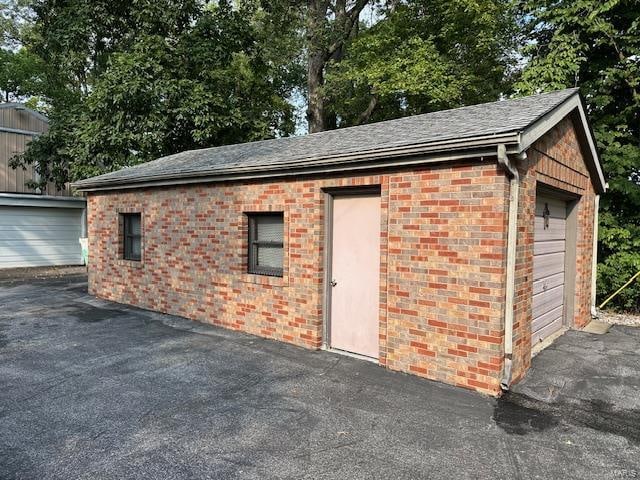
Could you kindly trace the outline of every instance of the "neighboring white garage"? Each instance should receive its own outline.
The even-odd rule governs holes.
[[[12,168],[11,159],[26,150],[33,139],[48,131],[48,119],[40,113],[18,103],[2,103],[0,107],[0,268],[71,265],[78,265],[83,263],[79,238],[83,237],[86,200],[75,196],[67,184],[62,189],[51,181],[44,184],[38,181],[39,189],[32,183],[40,178],[33,164],[21,168]]]
[[[79,238],[83,236],[85,200],[81,198],[67,198],[9,194],[0,194],[0,268],[71,265],[79,265],[83,263]]]

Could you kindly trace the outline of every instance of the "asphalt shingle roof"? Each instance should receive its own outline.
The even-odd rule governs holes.
[[[577,92],[577,89],[568,89],[544,94],[477,105],[413,116],[393,120],[293,137],[288,137],[187,151],[163,157],[153,161],[80,181],[73,184],[80,189],[94,186],[126,184],[179,176],[221,175],[239,168],[269,169],[294,164],[299,165],[309,162],[351,153],[373,152],[390,148],[420,145],[445,141],[520,132],[560,105]]]

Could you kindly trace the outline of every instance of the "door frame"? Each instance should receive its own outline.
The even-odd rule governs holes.
[[[565,277],[564,281],[563,310],[562,327],[572,327],[575,313],[576,262],[577,256],[578,205],[582,196],[567,191],[561,190],[537,181],[535,203],[537,203],[539,196],[547,196],[565,202],[566,206],[565,247],[565,264],[564,269]],[[534,245],[535,243],[535,227],[534,229]],[[573,248],[568,248],[570,244]]]
[[[367,186],[331,187],[326,187],[322,189],[324,200],[324,234],[323,274],[322,329],[322,350],[334,351],[345,355],[363,359],[374,362],[379,363],[379,352],[377,358],[369,357],[332,348],[330,344],[331,312],[331,290],[333,247],[333,202],[335,197],[374,195],[378,195],[381,197],[381,185],[371,185]]]

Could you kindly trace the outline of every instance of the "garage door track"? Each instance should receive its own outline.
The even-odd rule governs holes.
[[[139,478],[360,478],[615,479],[640,477],[638,330],[615,328],[604,337],[571,332],[534,360],[532,373],[512,394],[500,400],[383,369],[371,363],[323,352],[313,352],[168,316],[98,300],[86,294],[86,279],[80,275],[57,279],[24,280],[0,285],[0,478],[50,479]]]

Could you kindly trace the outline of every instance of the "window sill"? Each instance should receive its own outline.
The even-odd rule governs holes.
[[[289,283],[288,276],[286,275],[282,277],[254,274],[245,273],[241,275],[240,281],[246,283],[269,286],[281,287],[288,286]]]
[[[143,266],[143,261],[130,260],[124,259],[116,259],[116,264],[120,266],[126,266],[132,268],[142,268]]]

